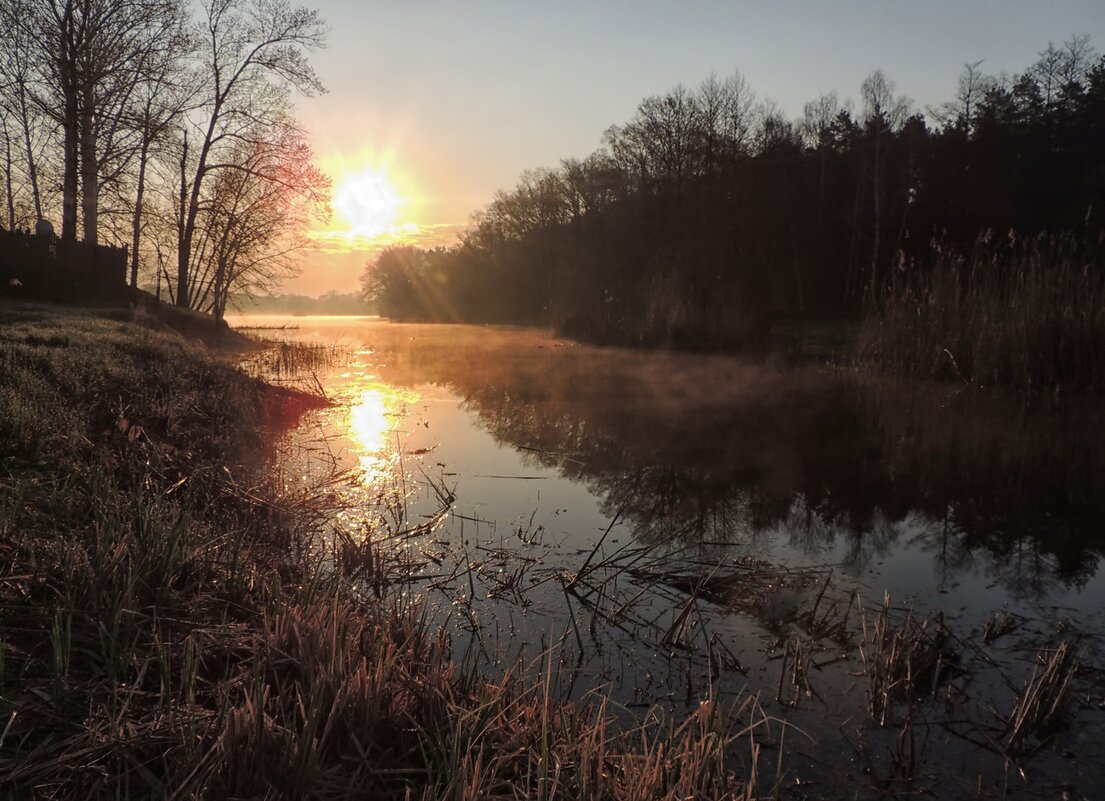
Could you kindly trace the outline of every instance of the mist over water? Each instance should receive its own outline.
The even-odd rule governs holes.
[[[317,375],[339,404],[308,419],[296,435],[305,449],[355,473],[336,524],[351,532],[382,521],[403,536],[384,545],[402,553],[408,593],[436,607],[449,629],[459,658],[502,669],[554,649],[564,693],[575,698],[597,689],[620,704],[692,706],[710,689],[730,699],[749,691],[777,700],[790,637],[808,637],[822,664],[836,659],[845,646],[807,623],[831,612],[847,623],[888,594],[896,608],[940,615],[958,636],[980,631],[999,613],[1018,621],[1020,640],[1046,642],[1058,628],[1085,633],[1096,650],[1105,600],[1100,564],[1105,514],[1105,419],[1094,405],[1057,412],[950,384],[889,381],[846,369],[582,346],[528,329],[408,325],[344,318],[294,318],[280,337],[342,347],[338,361]],[[845,662],[816,676],[813,701],[785,703],[787,718],[813,735],[862,710],[863,694],[855,690],[856,665]],[[1007,700],[994,677],[979,680],[989,704]],[[971,750],[956,757],[968,773],[979,756]],[[401,495],[405,507],[398,518],[388,496]],[[1008,672],[1031,669],[1010,656]],[[816,766],[795,755],[795,771]]]

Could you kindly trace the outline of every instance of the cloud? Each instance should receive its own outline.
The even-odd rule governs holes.
[[[346,231],[312,231],[307,233],[315,251],[326,254],[360,253],[371,254],[393,245],[412,245],[425,248],[454,245],[459,235],[469,228],[468,224],[446,223],[419,225],[409,223],[402,226],[397,226],[381,233],[369,235]]]

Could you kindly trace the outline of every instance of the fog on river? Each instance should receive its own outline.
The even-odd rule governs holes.
[[[938,620],[959,638],[996,639],[997,624],[1020,642],[1050,643],[1058,630],[1101,635],[1105,582],[1099,572],[1105,515],[1105,413],[1068,401],[1061,414],[958,385],[892,381],[849,368],[583,346],[530,329],[400,324],[362,318],[248,318],[232,323],[260,327],[254,335],[327,348],[328,360],[310,374],[338,404],[308,415],[285,440],[294,481],[324,483],[343,470],[330,543],[372,540],[391,589],[430,606],[450,633],[458,661],[492,670],[554,662],[565,696],[578,697],[597,690],[627,708],[694,705],[708,692],[732,699],[753,691],[811,737],[864,710],[851,643],[888,597],[894,613]],[[1001,707],[1033,661],[1008,651],[956,658],[979,661],[977,703]],[[785,687],[780,674],[796,661],[819,669]],[[943,757],[975,768],[976,749],[949,746]],[[789,758],[816,768],[814,747]],[[252,369],[271,367],[262,354]]]

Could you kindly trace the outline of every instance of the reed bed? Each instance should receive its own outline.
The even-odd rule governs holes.
[[[274,385],[289,388],[324,398],[326,394],[318,374],[347,355],[347,348],[338,345],[258,337],[250,337],[256,347],[253,353],[241,358],[238,363],[239,368],[248,374]],[[257,329],[245,329],[247,337]]]
[[[901,615],[894,614],[888,594],[874,617],[864,613],[861,618],[863,637],[859,650],[867,685],[867,706],[872,721],[879,726],[895,725],[896,705],[901,701],[907,708],[906,716],[908,723],[909,711],[919,698],[933,695],[941,682],[947,679],[954,656],[951,647],[951,638],[940,617],[916,618],[910,608]]]
[[[1043,235],[1022,240],[1011,234],[1006,239],[989,235],[980,239],[968,256],[935,244],[929,262],[903,264],[893,272],[885,286],[870,295],[860,335],[859,354],[860,360],[895,374],[966,382],[982,386],[1003,385],[1026,391],[1103,393],[1105,384],[1105,250],[1100,242],[1084,242],[1071,235]]]
[[[247,373],[255,363],[257,369],[267,378],[278,380],[285,377],[292,377],[307,372],[315,372],[328,366],[343,355],[344,351],[340,346],[316,343],[280,340],[269,340],[262,338],[257,343],[263,348],[255,357],[245,360],[242,364]]]

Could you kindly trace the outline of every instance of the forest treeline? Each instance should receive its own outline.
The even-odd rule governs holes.
[[[880,70],[863,81],[858,104],[831,92],[806,104],[801,119],[789,120],[772,102],[760,100],[739,73],[723,80],[711,75],[694,89],[681,86],[642,101],[631,120],[606,130],[601,149],[589,156],[523,174],[516,187],[497,194],[456,247],[445,249],[392,248],[367,267],[362,285],[384,315],[406,319],[550,324],[563,333],[597,341],[718,348],[760,338],[778,315],[856,314],[895,269],[955,250],[966,253],[981,234],[1073,232],[1089,243],[1102,231],[1105,191],[1105,65],[1085,37],[1074,37],[1059,48],[1050,44],[1031,67],[1016,75],[987,75],[978,62],[964,66],[954,97],[939,107],[918,110]]]
[[[292,293],[274,294],[245,294],[235,298],[235,309],[244,314],[333,315],[365,315],[375,312],[364,300],[362,293],[354,291],[342,292],[332,290],[315,297]]]
[[[222,315],[231,293],[266,289],[294,268],[294,255],[305,242],[303,230],[309,218],[326,212],[329,182],[316,166],[307,139],[293,112],[292,93],[313,94],[324,90],[307,57],[325,44],[326,28],[317,12],[293,6],[288,0],[213,0],[197,5],[184,0],[0,0],[0,172],[3,200],[0,225],[9,229],[56,230],[61,239],[128,246],[130,251],[129,284],[137,287],[140,277],[178,305]]]

